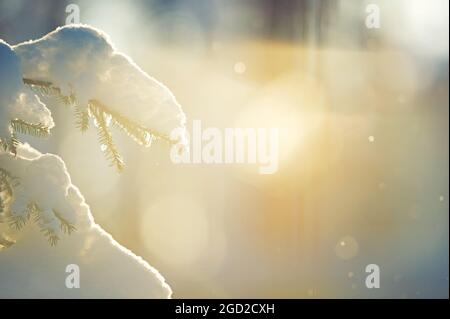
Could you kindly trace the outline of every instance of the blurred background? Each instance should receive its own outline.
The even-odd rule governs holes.
[[[129,55],[146,71],[171,88],[187,115],[189,131],[194,119],[201,119],[203,127],[280,127],[280,161],[278,173],[271,175],[259,175],[257,165],[175,165],[170,162],[168,145],[160,142],[144,150],[118,132],[114,135],[128,165],[121,175],[109,167],[99,147],[94,129],[83,135],[76,129],[72,111],[50,104],[56,124],[52,137],[45,141],[27,138],[37,149],[62,155],[72,177],[90,205],[96,221],[122,244],[147,260],[163,274],[173,289],[175,298],[380,298],[448,298],[449,240],[449,171],[448,74],[449,2],[445,0],[259,0],[49,1],[0,0],[0,37],[11,44],[40,37],[66,22],[66,6],[71,3],[79,5],[81,22],[97,27],[109,34],[117,49]],[[367,289],[365,285],[365,266],[373,262],[381,268],[381,289]],[[380,28],[368,29],[365,24],[368,3],[378,4],[381,16]]]

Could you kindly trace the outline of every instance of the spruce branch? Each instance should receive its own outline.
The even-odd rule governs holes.
[[[13,194],[13,187],[18,184],[13,176],[8,172],[2,168],[0,168],[0,224],[5,222],[9,224],[10,220],[8,215],[9,209],[9,204],[12,198]]]
[[[20,119],[15,119],[11,121],[11,125],[14,131],[22,134],[26,134],[38,137],[48,137],[50,134],[50,129],[46,126],[43,124],[39,123],[33,124],[35,123],[30,123]]]
[[[101,148],[106,157],[110,162],[112,166],[115,166],[120,173],[124,167],[124,163],[119,152],[116,147],[113,140],[112,135],[109,129],[105,118],[105,114],[99,109],[92,109],[91,112],[95,119],[98,133],[98,137]]]
[[[17,155],[17,147],[18,147],[20,143],[19,139],[18,139],[15,131],[14,130],[11,134],[9,142],[9,150],[15,155]]]
[[[59,88],[54,86],[52,82],[43,81],[24,78],[23,82],[39,94],[50,97],[55,97],[64,104],[75,108],[75,122],[77,127],[84,133],[89,127],[89,116],[95,119],[98,134],[98,138],[103,152],[112,165],[116,167],[119,172],[123,170],[124,164],[121,156],[114,143],[109,127],[109,118],[112,123],[140,145],[148,146],[156,139],[164,140],[170,144],[178,142],[171,140],[169,136],[143,126],[138,123],[115,111],[95,99],[91,99],[88,104],[87,110],[84,110],[77,105],[75,94],[68,96],[64,96]]]
[[[35,204],[28,204],[26,210],[25,210],[23,215],[12,215],[10,211],[8,221],[10,227],[15,230],[19,230],[23,228],[30,219],[33,213],[33,205]]]
[[[74,115],[75,113],[76,122],[76,126],[81,132],[85,132],[88,130],[89,126],[89,112],[86,110],[82,110],[79,106],[75,105],[74,106],[75,110]]]
[[[20,142],[16,136],[16,134],[13,130],[13,132],[11,132],[9,139],[4,139],[0,138],[0,145],[2,149],[6,152],[9,152],[15,155],[17,155],[17,148],[20,143]]]
[[[52,246],[56,246],[60,238],[59,237],[53,229],[44,226],[40,223],[42,220],[42,211],[36,203],[29,203],[27,207],[28,212],[27,216],[30,218],[32,215],[33,220],[40,228],[40,230],[47,239],[50,245]],[[69,224],[66,220],[63,221],[67,222],[71,227],[71,231],[75,230],[73,225]],[[54,209],[53,212],[56,218],[60,219],[55,213]],[[70,232],[66,233],[70,234]]]
[[[36,203],[29,203],[27,207],[29,214],[30,218],[32,218],[33,222],[37,224],[40,222],[42,218],[41,213],[43,211],[41,211]]]
[[[25,216],[17,215],[11,215],[9,218],[8,222],[10,227],[15,230],[19,230],[23,228],[28,221],[29,220],[29,216],[27,213]]]
[[[53,208],[53,213],[60,223],[62,232],[63,232],[70,235],[72,232],[76,231],[76,227],[64,218],[63,218],[61,214],[60,214],[55,210]]]
[[[111,115],[114,122],[128,134],[133,137],[139,142],[145,145],[149,142],[148,134],[155,138],[161,139],[173,144],[173,141],[166,135],[145,127],[127,118],[119,113],[112,110],[96,99],[89,100],[89,107],[92,109],[101,109],[106,114]],[[55,86],[50,82],[23,78],[23,82],[37,92],[45,96],[54,97],[58,98],[66,104],[69,105],[76,106],[76,99],[74,93],[69,96],[64,96],[59,88]]]
[[[61,103],[66,106],[73,106],[76,102],[75,96],[73,93],[69,95],[63,95],[59,87],[54,86],[52,82],[23,78],[24,85],[25,84],[36,93],[42,96],[47,97],[55,98]]]
[[[13,188],[18,186],[19,184],[18,179],[10,174],[9,172],[2,168],[0,168],[0,192],[2,192],[6,191],[7,195],[11,197],[13,196]]]
[[[142,145],[150,145],[153,139],[160,139],[170,143],[174,142],[166,135],[145,127],[129,119],[118,112],[114,111],[97,100],[93,99],[94,100],[90,100],[89,109],[93,111],[98,110],[107,115],[110,116],[114,124],[135,140],[137,142]]]
[[[56,246],[60,238],[56,235],[55,231],[49,228],[41,228],[41,231],[45,237],[46,237],[49,242],[50,245],[52,246]]]

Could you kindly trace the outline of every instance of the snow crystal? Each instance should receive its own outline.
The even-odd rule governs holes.
[[[59,28],[40,39],[19,44],[14,49],[20,58],[23,70],[23,77],[28,79],[50,82],[55,86],[60,88],[64,95],[75,94],[80,107],[86,107],[91,100],[95,100],[135,122],[147,128],[168,136],[173,129],[185,126],[185,116],[180,106],[169,89],[143,71],[127,56],[116,51],[107,36],[99,30],[83,25],[72,25]]]

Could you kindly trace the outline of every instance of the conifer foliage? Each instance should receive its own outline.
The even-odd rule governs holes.
[[[67,26],[59,28],[38,40],[25,42],[12,47],[0,39],[0,223],[15,231],[21,230],[29,221],[36,223],[51,245],[55,246],[64,234],[69,235],[77,230],[76,215],[68,197],[68,187],[70,180],[63,161],[59,157],[49,154],[41,154],[32,160],[21,155],[19,151],[23,151],[21,136],[28,135],[40,138],[48,137],[54,125],[50,110],[41,100],[58,102],[73,111],[75,125],[83,133],[92,127],[96,129],[101,150],[110,164],[119,172],[124,169],[125,164],[113,138],[112,128],[116,127],[141,146],[150,146],[154,140],[162,140],[171,143],[179,142],[170,139],[169,133],[175,129],[184,129],[185,117],[181,108],[168,88],[145,73],[126,56],[116,51],[106,35],[96,29],[86,26]],[[9,245],[9,241],[2,237],[0,232],[0,248]]]
[[[54,98],[64,105],[73,108],[74,112],[76,127],[82,132],[88,131],[91,118],[97,130],[100,147],[109,163],[120,172],[124,169],[124,161],[114,142],[111,130],[111,124],[118,128],[140,145],[149,147],[156,138],[170,143],[174,143],[167,135],[159,133],[149,128],[147,128],[133,121],[103,104],[99,101],[95,99],[89,100],[87,108],[84,108],[77,103],[76,95],[72,94],[68,96],[64,96],[59,89],[49,82],[39,81],[23,78],[24,84],[28,85],[31,89],[42,96]],[[48,135],[48,129],[39,124],[32,125],[32,124],[17,120],[17,123],[13,123],[14,131],[40,137],[44,137]]]

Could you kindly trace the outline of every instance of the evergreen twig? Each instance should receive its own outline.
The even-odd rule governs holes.
[[[173,145],[176,141],[171,140],[169,136],[160,133],[149,128],[145,127],[115,111],[95,99],[90,100],[86,111],[82,109],[76,104],[76,99],[74,95],[64,96],[59,88],[55,86],[50,82],[35,80],[24,78],[24,83],[40,94],[47,96],[55,97],[66,105],[75,107],[76,126],[83,132],[87,130],[89,126],[89,116],[95,119],[98,132],[99,141],[103,152],[112,165],[116,167],[118,171],[122,171],[124,167],[124,163],[120,154],[115,145],[106,119],[110,118],[113,124],[125,133],[140,145],[149,146],[154,139],[161,139]]]
[[[96,121],[99,141],[102,150],[108,160],[110,161],[111,165],[116,167],[119,172],[123,171],[124,164],[120,154],[117,149],[115,145],[113,140],[112,135],[107,126],[107,123],[105,119],[105,114],[98,109],[93,109],[95,110],[91,110],[91,113],[94,117]]]
[[[14,131],[22,134],[26,134],[38,137],[48,137],[50,134],[50,129],[46,126],[44,124],[38,123],[35,124],[26,122],[26,121],[19,119],[15,119],[11,121],[11,125]]]

